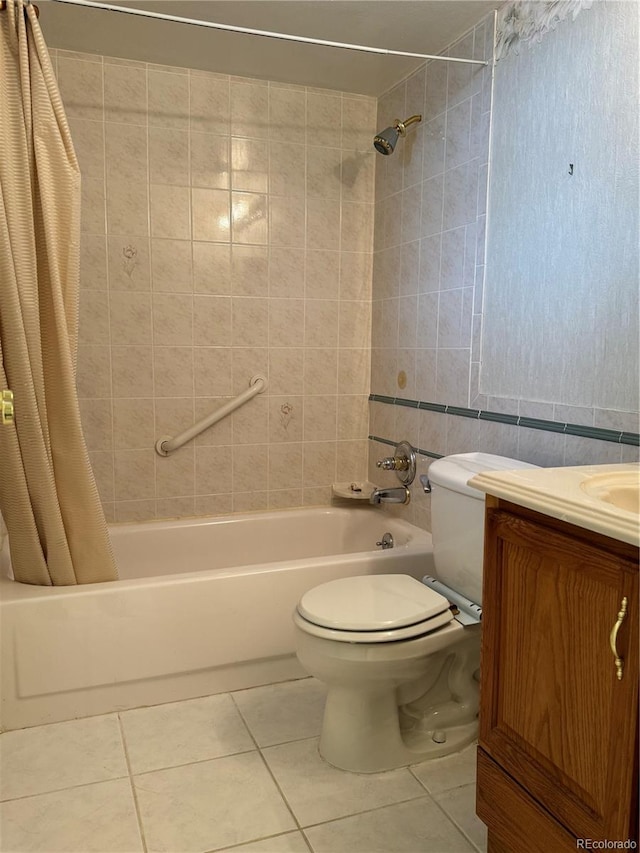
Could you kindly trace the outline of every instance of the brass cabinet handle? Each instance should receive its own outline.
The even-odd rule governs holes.
[[[615,659],[616,672],[618,680],[622,680],[624,661],[619,657],[617,649],[617,634],[626,616],[628,603],[626,595],[622,600],[621,604],[621,608],[617,615],[617,619],[611,631],[610,638],[610,647]]]
[[[14,406],[13,402],[14,396],[12,391],[5,389],[0,392],[0,423],[3,425],[11,424],[14,420]]]

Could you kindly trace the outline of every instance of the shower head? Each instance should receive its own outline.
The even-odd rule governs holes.
[[[374,137],[374,146],[379,153],[386,155],[393,153],[399,136],[405,136],[407,127],[411,124],[422,121],[422,115],[414,115],[403,121],[395,119],[393,125],[383,130]]]

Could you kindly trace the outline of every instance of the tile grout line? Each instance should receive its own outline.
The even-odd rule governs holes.
[[[137,822],[144,853],[148,850],[140,806],[134,781],[134,775],[132,769],[131,763],[120,712],[117,712],[118,725],[128,772],[128,777],[135,809]]]
[[[295,814],[264,756],[261,748],[258,744],[248,723],[242,713],[241,709],[236,703],[232,693],[229,693],[234,705],[248,732],[256,748],[262,762],[273,782],[285,806],[289,812],[298,830],[303,830]]]
[[[432,799],[426,790],[419,795],[388,803],[378,806],[335,817],[300,827],[303,832],[308,829],[312,829],[334,823],[354,817],[359,817],[363,815],[372,814],[401,805],[409,803],[417,802],[424,799]],[[353,774],[356,775],[370,775],[368,774]],[[396,772],[394,771],[382,771],[385,772]]]
[[[48,795],[61,793],[67,791],[108,783],[108,782],[119,781],[129,778],[127,773],[126,775],[119,776],[71,785],[61,788],[56,788],[49,790],[32,793],[4,799],[0,800],[0,806],[16,801],[25,800]],[[10,730],[7,732],[3,732],[4,735],[14,730]]]
[[[134,773],[131,776],[141,777],[155,773],[169,771],[211,762],[248,754],[257,751],[253,748],[249,748],[238,751],[201,759],[197,759],[193,761],[189,761],[178,764],[172,764],[158,767]],[[159,707],[157,706],[148,706],[151,707]]]
[[[440,810],[454,826],[457,830],[474,849],[482,853],[482,850],[473,841],[470,837],[455,820],[438,800],[433,797],[434,802]],[[457,787],[449,790],[456,790],[456,788],[470,787],[471,786],[476,787],[476,782],[458,786]],[[448,793],[451,791],[444,791],[440,793]]]

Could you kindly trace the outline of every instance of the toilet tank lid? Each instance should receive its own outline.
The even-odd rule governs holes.
[[[451,455],[436,460],[429,466],[428,475],[430,482],[440,486],[480,500],[484,500],[484,493],[467,485],[469,479],[479,473],[490,471],[502,471],[529,468],[537,468],[538,466],[507,457],[479,452],[471,452]]]

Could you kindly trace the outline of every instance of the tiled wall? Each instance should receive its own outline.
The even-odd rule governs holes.
[[[393,155],[377,158],[373,294],[372,393],[468,406],[469,396],[473,315],[481,311],[484,236],[490,104],[490,70],[482,66],[433,61],[378,100],[378,123],[380,128],[417,112],[423,115],[422,123],[411,127],[405,140],[400,140]],[[484,23],[450,48],[450,55],[483,59],[491,44]]]
[[[316,504],[330,501],[330,483],[364,478],[367,462],[371,275],[373,224],[375,100],[359,96],[70,53],[53,51],[59,82],[83,176],[81,303],[78,385],[85,434],[108,518],[123,520]],[[167,459],[157,455],[153,447],[158,436],[175,434],[244,389],[255,374],[268,376],[269,389]]]
[[[638,447],[618,441],[622,430],[637,432],[638,419],[631,413],[602,412],[596,425],[615,431],[612,442],[591,437],[587,427],[582,435],[566,434],[565,423],[585,423],[571,406],[478,397],[483,303],[484,260],[491,104],[491,70],[434,61],[394,88],[378,102],[378,125],[383,128],[395,118],[423,112],[423,122],[412,130],[391,156],[377,158],[372,328],[372,395],[383,398],[370,403],[370,435],[388,441],[406,440],[426,453],[418,455],[418,474],[425,472],[434,456],[477,450],[507,456],[546,466],[632,461],[638,459]],[[491,15],[447,51],[452,57],[491,58],[494,21]],[[430,504],[416,477],[409,506],[386,508],[430,530]],[[375,461],[393,453],[393,446],[373,439],[370,443],[369,479],[382,485],[399,485],[394,474],[376,469]],[[429,406],[418,409],[418,401]]]
[[[477,384],[476,347],[479,342],[484,253],[484,233],[491,96],[491,71],[483,66],[432,61],[378,100],[378,124],[382,128],[396,118],[421,113],[424,121],[411,129],[392,155],[377,159],[372,324],[372,395],[466,406]],[[458,448],[457,429],[463,420],[403,406],[371,401],[370,432],[375,436],[396,441],[407,438],[414,446],[438,453],[453,452]],[[448,49],[448,55],[478,59],[492,56],[493,18],[485,20]],[[429,529],[429,501],[422,498],[416,480],[411,505],[393,510]],[[396,485],[395,474],[381,474],[374,462],[393,451],[393,447],[371,441],[369,477],[375,482]],[[428,468],[429,457],[419,456],[419,474]]]

